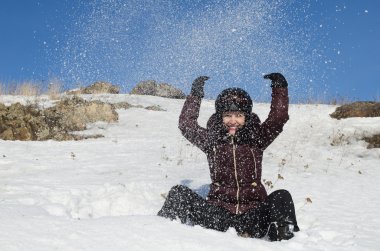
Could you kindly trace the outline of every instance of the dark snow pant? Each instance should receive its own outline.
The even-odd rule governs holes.
[[[277,190],[268,195],[264,202],[257,207],[248,211],[245,213],[240,215],[239,218],[238,223],[235,227],[238,233],[245,233],[250,236],[260,238],[265,236],[271,223],[274,223],[279,226],[292,224],[294,226],[294,230],[296,233],[299,229],[296,218],[294,204],[292,198],[290,194],[287,190]]]
[[[286,222],[293,225],[295,232],[299,230],[297,224],[293,202],[291,196],[287,190],[279,190],[272,193],[266,198],[266,200],[257,207],[243,214],[237,215],[232,213],[226,209],[212,204],[208,202],[189,188],[181,185],[177,185],[170,190],[165,202],[158,215],[173,220],[178,218],[183,223],[194,225],[199,225],[203,227],[220,231],[225,231],[230,227],[234,227],[239,234],[247,234],[252,237],[264,237],[268,230],[269,224],[273,222]]]
[[[228,210],[209,203],[207,201],[190,189],[182,185],[178,185],[171,188],[165,202],[158,215],[173,220],[177,218],[183,223],[194,225],[199,225],[203,227],[220,231],[225,231],[234,223],[232,223],[234,215]]]

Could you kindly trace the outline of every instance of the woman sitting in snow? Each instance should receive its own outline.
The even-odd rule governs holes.
[[[281,73],[272,73],[263,77],[272,81],[272,96],[271,109],[268,117],[264,123],[260,123],[258,116],[252,112],[252,100],[247,92],[239,88],[228,88],[220,93],[215,102],[216,112],[210,118],[205,129],[197,123],[201,101],[204,96],[204,85],[208,77],[203,76],[199,77],[193,82],[191,92],[184,104],[179,120],[179,127],[183,135],[193,144],[199,148],[207,155],[210,170],[211,182],[210,189],[206,200],[187,187],[180,185],[175,186],[170,190],[163,206],[157,215],[172,219],[178,218],[183,223],[200,226],[225,232],[230,227],[234,227],[239,235],[259,238],[267,236],[271,241],[289,239],[294,236],[293,231],[299,231],[296,219],[294,206],[292,198],[288,191],[284,190],[275,191],[268,195],[261,181],[261,172],[263,152],[282,131],[284,125],[288,119],[288,96],[287,81]]]

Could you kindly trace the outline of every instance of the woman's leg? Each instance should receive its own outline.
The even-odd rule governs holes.
[[[186,187],[178,185],[171,188],[167,196],[164,204],[160,211],[158,212],[158,216],[164,217],[173,220],[179,218],[183,224],[186,222],[186,217],[191,208],[192,201],[194,200],[194,195],[192,191]]]
[[[265,236],[267,232],[269,224],[268,221],[268,213],[267,206],[264,202],[259,204],[256,208],[252,209],[245,213],[236,216],[235,226],[234,226],[238,234],[242,236],[256,238],[261,238]]]
[[[299,231],[296,218],[294,204],[292,198],[290,194],[287,190],[277,190],[270,194],[267,198],[265,202],[267,204],[269,212],[267,213],[269,214],[268,221],[271,222],[286,222],[294,225],[296,231]]]
[[[238,216],[235,225],[237,232],[242,235],[247,235],[251,237],[262,238],[268,233],[271,240],[289,239],[293,236],[290,226],[294,225],[294,231],[299,231],[296,219],[294,206],[292,198],[289,192],[285,190],[279,190],[270,194],[263,203],[243,214]]]
[[[182,223],[186,223],[194,225],[200,225],[204,227],[220,231],[226,231],[232,224],[232,220],[234,215],[225,209],[208,203],[207,201],[190,189],[181,185],[176,185],[169,192],[165,202],[162,208],[158,213],[158,215],[172,220],[179,218]]]
[[[286,239],[286,240],[291,238],[294,236],[293,231],[295,232],[299,231],[296,218],[294,204],[292,198],[289,192],[285,190],[279,190],[270,194],[267,199],[266,202],[268,209],[268,221],[269,225],[268,232],[268,236],[271,241],[281,240]]]

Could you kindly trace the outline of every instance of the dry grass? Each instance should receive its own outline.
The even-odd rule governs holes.
[[[327,104],[334,105],[343,105],[348,104],[353,102],[354,100],[347,97],[336,97],[332,99],[327,102]]]
[[[41,89],[39,85],[35,83],[31,82],[25,82],[21,83],[13,83],[5,85],[6,84],[1,84],[0,87],[0,94],[3,95],[10,95],[29,96],[37,96],[41,94]]]
[[[41,93],[40,89],[38,85],[32,82],[25,82],[18,86],[15,91],[15,95],[28,96],[36,96],[41,94]]]
[[[4,95],[5,93],[4,92],[5,88],[5,84],[4,84],[0,82],[0,95]]]
[[[60,95],[62,92],[62,86],[63,86],[61,82],[57,79],[52,79],[54,80],[50,81],[49,86],[48,84],[47,94],[51,100],[56,100],[60,99]]]
[[[307,104],[319,104],[338,105],[342,105],[351,103],[355,101],[356,100],[348,97],[339,96],[331,97],[324,97],[320,96],[322,97],[309,97],[304,101],[303,101],[300,103]]]
[[[62,83],[57,79],[52,79],[49,83],[47,87],[43,86],[39,83],[30,81],[27,81],[19,83],[14,82],[6,83],[0,83],[0,95],[5,95],[26,96],[38,96],[43,94],[48,95],[50,99],[55,99],[53,100],[59,99],[62,92]]]

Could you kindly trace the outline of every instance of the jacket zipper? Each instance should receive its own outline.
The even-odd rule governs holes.
[[[216,178],[216,171],[217,173],[216,168],[216,148],[214,145],[213,150],[213,154],[214,152],[213,157],[213,162],[212,166],[213,164],[214,175]],[[220,184],[219,183],[215,183],[215,185],[216,185],[219,187],[215,190],[218,191],[219,189]]]
[[[239,210],[239,196],[240,188],[238,180],[237,166],[236,161],[236,145],[234,143],[234,139],[232,136],[233,153],[234,165],[235,177],[237,188],[236,200],[237,198],[236,212],[234,213],[238,214]]]
[[[250,149],[253,157],[254,163],[254,167],[255,175],[255,179],[257,179],[258,178],[257,173],[257,166],[255,156],[253,151],[251,147]]]

